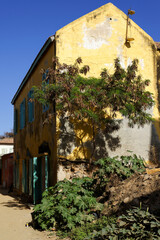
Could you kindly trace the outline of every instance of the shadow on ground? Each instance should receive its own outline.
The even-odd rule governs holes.
[[[16,211],[17,207],[19,209],[23,209],[21,210],[26,209],[30,209],[30,206],[26,204],[20,203],[16,200],[18,199],[14,200],[15,199],[5,202],[1,202],[0,204],[6,207],[13,208],[15,208]]]
[[[22,201],[21,197],[20,197],[15,193],[14,192],[8,193],[8,190],[6,189],[2,189],[4,188],[0,187],[0,197],[1,195],[6,196],[10,197],[9,198],[8,200],[7,197],[5,202],[4,199],[2,203],[0,200],[0,205],[4,205],[3,206],[15,209],[15,210],[18,209],[24,210],[25,209],[29,209],[31,208],[30,204],[26,203]],[[1,200],[1,196],[0,198]]]

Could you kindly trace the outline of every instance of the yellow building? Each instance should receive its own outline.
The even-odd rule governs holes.
[[[14,156],[15,160],[15,188],[21,193],[29,194],[37,203],[41,196],[42,191],[47,187],[55,184],[58,177],[58,180],[65,176],[63,169],[57,170],[57,155],[72,160],[76,158],[84,158],[83,154],[79,151],[79,147],[75,138],[70,138],[68,133],[75,133],[70,124],[61,122],[60,128],[65,127],[66,136],[59,135],[57,140],[56,133],[56,127],[55,120],[48,124],[44,124],[44,121],[52,109],[33,101],[32,88],[35,85],[40,86],[42,81],[41,68],[47,69],[51,64],[53,57],[58,57],[60,62],[69,64],[74,62],[79,56],[83,59],[83,63],[90,66],[90,73],[86,76],[99,76],[102,69],[106,67],[111,74],[114,70],[114,59],[118,57],[123,68],[126,68],[136,57],[139,61],[139,70],[144,79],[150,79],[151,83],[149,90],[154,93],[156,103],[152,111],[155,123],[151,124],[139,129],[136,126],[132,129],[128,127],[126,118],[124,119],[120,130],[114,133],[111,142],[106,137],[97,138],[97,146],[95,158],[99,158],[108,155],[124,155],[129,150],[143,157],[147,160],[149,158],[152,146],[158,150],[160,133],[159,124],[159,120],[158,97],[159,97],[157,75],[157,58],[158,54],[157,47],[151,37],[145,32],[125,14],[111,3],[109,3],[85,15],[57,31],[54,36],[49,37],[35,59],[13,98],[12,103],[14,106],[15,117],[14,127],[15,137],[14,146],[15,152]],[[91,142],[85,136],[82,140],[89,152],[91,148]],[[120,137],[120,145],[115,142]],[[109,146],[115,144],[115,147]]]

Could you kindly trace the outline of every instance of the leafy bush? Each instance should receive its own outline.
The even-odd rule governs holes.
[[[160,239],[160,221],[157,220],[154,216],[147,211],[142,210],[139,208],[135,208],[127,211],[127,215],[124,215],[120,216],[118,220],[119,220],[118,224],[121,230],[121,227],[127,231],[125,233],[127,237],[131,236],[132,237],[136,237],[136,239],[147,239],[148,237],[152,237],[152,239]]]
[[[93,213],[102,209],[102,204],[96,202],[96,198],[93,196],[93,192],[91,189],[92,179],[88,178],[76,178],[71,181],[65,180],[58,182],[55,186],[50,188],[43,193],[43,197],[41,203],[35,206],[34,211],[35,218],[38,222],[39,226],[43,229],[49,229],[54,227],[58,230],[62,230],[63,232],[68,231],[72,229],[76,226],[84,225],[88,222],[93,221],[95,217]]]
[[[126,179],[132,175],[137,172],[143,172],[145,169],[144,162],[142,158],[135,155],[131,156],[124,156],[118,157],[118,156],[111,158],[109,157],[101,159],[95,162],[95,165],[99,168],[93,174],[94,179],[94,183],[96,186],[96,194],[102,194],[106,185],[109,181],[109,179],[111,176],[113,174],[118,176],[120,180],[122,180]]]
[[[38,224],[43,230],[55,228],[60,236],[68,235],[72,240],[93,239],[137,239],[149,239],[146,237],[154,237],[158,234],[160,234],[158,230],[159,225],[159,221],[147,212],[141,210],[135,209],[128,211],[127,215],[123,215],[116,221],[115,217],[102,217],[98,219],[100,212],[103,207],[102,203],[97,203],[95,196],[97,195],[97,185],[102,192],[111,176],[116,174],[120,180],[126,179],[136,172],[141,172],[145,170],[143,160],[135,155],[132,156],[125,156],[101,159],[95,163],[98,167],[97,171],[93,174],[93,179],[85,177],[86,178],[75,178],[71,181],[65,180],[58,182],[55,186],[50,188],[43,193],[43,197],[41,203],[35,206],[33,215]],[[143,236],[146,238],[139,238]]]
[[[111,217],[103,216],[102,217],[96,220],[91,223],[88,223],[80,227],[77,227],[73,229],[69,235],[69,237],[73,240],[83,240],[88,236],[94,231],[98,232],[99,231],[106,226],[108,226],[110,224],[115,224],[116,222],[116,217],[114,216]]]
[[[113,240],[147,240],[151,239],[153,240],[160,239],[160,221],[159,221],[151,214],[147,211],[142,210],[138,208],[133,208],[135,209],[128,210],[126,214],[121,216],[118,218],[116,223],[112,222],[114,223],[109,224],[101,229],[100,231],[94,231],[86,237],[83,239],[88,240],[104,240],[108,239]]]

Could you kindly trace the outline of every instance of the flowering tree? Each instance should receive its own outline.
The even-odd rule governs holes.
[[[53,66],[48,69],[42,71],[45,77],[40,88],[34,86],[34,96],[42,104],[53,104],[53,114],[62,118],[68,117],[69,118],[92,126],[93,135],[93,151],[91,158],[93,157],[95,146],[95,137],[98,130],[104,128],[109,122],[114,121],[119,113],[124,117],[128,119],[128,126],[133,127],[135,123],[139,126],[143,126],[144,124],[149,123],[153,120],[151,114],[146,111],[153,106],[154,102],[152,93],[146,90],[146,88],[149,84],[151,80],[143,80],[139,74],[138,76],[138,60],[133,60],[126,70],[121,67],[119,59],[116,59],[114,64],[115,70],[113,74],[108,73],[107,69],[103,69],[99,78],[93,77],[86,77],[87,73],[89,70],[89,66],[85,65],[81,68],[82,59],[78,58],[74,65],[60,64],[57,58],[53,60]]]

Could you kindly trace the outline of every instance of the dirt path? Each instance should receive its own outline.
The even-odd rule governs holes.
[[[48,233],[37,231],[30,227],[25,227],[26,223],[31,222],[31,214],[32,210],[27,207],[26,205],[19,203],[19,201],[13,196],[9,196],[6,190],[1,189],[0,187],[0,240],[40,240],[55,239],[54,237],[50,238],[48,235]]]

